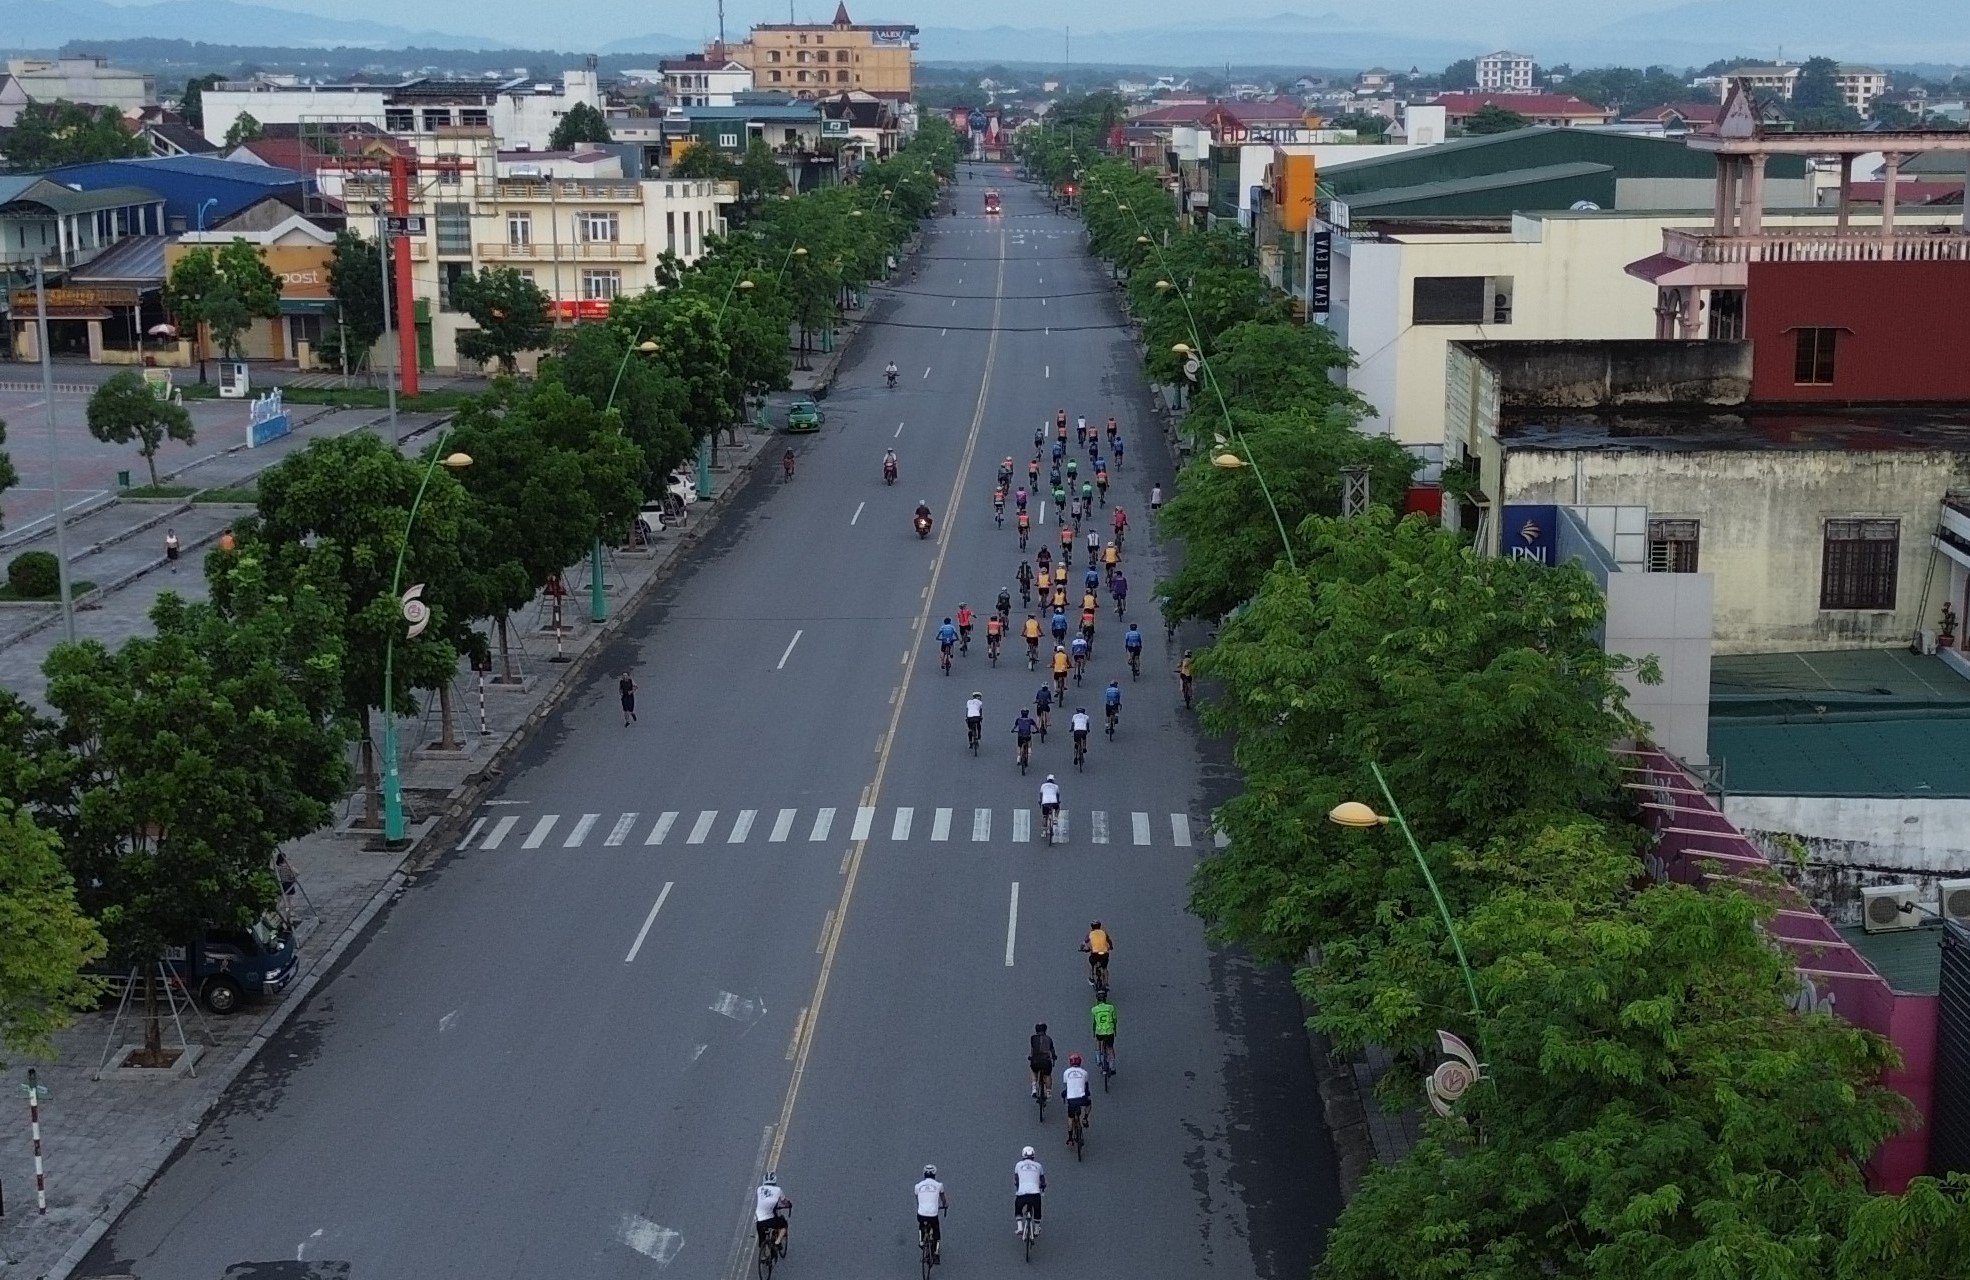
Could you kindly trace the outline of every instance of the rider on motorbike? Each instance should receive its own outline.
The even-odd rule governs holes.
[[[885,370],[885,377],[888,383],[892,386],[896,383],[898,376],[898,368],[893,360],[887,363]]]

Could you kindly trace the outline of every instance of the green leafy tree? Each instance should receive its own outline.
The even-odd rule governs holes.
[[[1799,110],[1839,110],[1847,105],[1838,81],[1839,65],[1834,59],[1823,57],[1808,58],[1801,66],[1799,74],[1795,81],[1790,101],[1793,108]]]
[[[734,181],[739,175],[738,166],[726,155],[701,139],[691,143],[679,155],[672,168],[672,175],[679,179]]]
[[[658,348],[654,356],[686,390],[683,420],[695,439],[708,439],[720,428],[741,416],[741,389],[731,367],[731,350],[721,331],[716,309],[703,299],[684,299],[667,313],[653,336]]]
[[[0,449],[0,494],[18,484],[19,477],[10,455],[4,449]],[[0,446],[4,446],[6,439],[6,425],[4,420],[0,418]],[[0,519],[0,528],[4,528],[4,519]]]
[[[1477,72],[1475,59],[1466,58],[1454,61],[1447,65],[1437,78],[1439,84],[1445,91],[1456,92],[1474,89],[1477,85]]]
[[[1463,129],[1464,134],[1475,136],[1501,134],[1529,127],[1531,122],[1527,116],[1487,101],[1466,119]]]
[[[739,185],[740,206],[750,215],[754,214],[763,202],[778,198],[790,186],[786,171],[764,140],[755,138],[750,144],[734,175]]]
[[[453,289],[454,305],[471,317],[477,328],[462,331],[456,340],[459,354],[482,363],[494,363],[509,376],[517,370],[517,353],[546,349],[552,335],[547,296],[533,281],[509,268],[488,267],[463,275]]]
[[[58,646],[47,660],[48,701],[61,717],[60,740],[75,759],[71,794],[55,821],[83,901],[110,941],[110,954],[146,973],[145,1063],[162,1066],[161,1026],[154,972],[167,947],[185,943],[206,926],[245,928],[273,904],[277,893],[270,862],[280,844],[325,826],[345,787],[344,739],[333,712],[339,677],[339,631],[331,604],[314,591],[282,595],[268,588],[254,562],[221,565],[225,602],[189,604],[169,592],[150,611],[156,635],[129,639],[114,653],[93,639]]]
[[[206,90],[214,88],[223,81],[224,77],[216,73],[189,78],[180,99],[179,113],[188,126],[202,131],[204,123],[203,110],[203,94]]]
[[[661,317],[673,295],[648,291],[639,298],[618,298],[613,310],[615,318],[610,325],[580,325],[566,331],[552,358],[542,363],[538,381],[555,383],[591,404],[611,405],[623,434],[638,451],[642,462],[636,477],[644,495],[653,495],[662,488],[662,478],[691,455],[694,442],[684,418],[688,410],[686,387],[653,352],[631,351],[661,329]],[[623,316],[633,317],[634,324],[623,326]]]
[[[549,149],[556,151],[572,150],[581,143],[606,144],[614,141],[602,112],[589,104],[578,102],[563,115],[550,134]]]
[[[4,146],[9,167],[16,172],[37,172],[68,165],[145,155],[145,141],[130,132],[115,108],[88,106],[61,100],[53,102],[31,102],[23,108]]]
[[[346,370],[364,365],[385,332],[381,253],[378,242],[348,228],[337,233],[329,268],[329,289],[337,304],[337,321],[332,351]]]
[[[151,486],[159,484],[155,457],[166,439],[192,444],[196,436],[190,413],[180,404],[158,398],[138,373],[125,370],[104,381],[91,396],[87,408],[87,423],[91,435],[104,442],[126,446],[134,441],[147,465]]]
[[[263,250],[242,238],[236,238],[219,249],[199,248],[180,257],[173,265],[163,291],[166,306],[183,326],[203,327],[210,341],[218,346],[226,359],[236,358],[240,339],[255,318],[273,319],[280,315],[281,278],[266,265]]]
[[[248,142],[260,140],[265,136],[264,128],[254,116],[247,112],[242,111],[228,127],[223,142],[224,149],[230,151]]]
[[[0,1047],[12,1052],[51,1057],[53,1033],[70,1024],[75,1013],[90,1008],[100,996],[101,984],[80,971],[104,955],[106,947],[100,932],[77,904],[74,882],[62,860],[58,841],[11,801],[0,801]]]

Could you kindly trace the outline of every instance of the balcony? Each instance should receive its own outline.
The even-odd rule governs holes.
[[[638,183],[603,179],[551,179],[529,180],[503,179],[494,184],[494,198],[501,201],[516,202],[564,202],[588,204],[606,202],[641,203],[642,191]],[[481,184],[479,199],[484,199],[484,184]]]
[[[1698,229],[1664,229],[1665,253],[1689,264],[1727,266],[1755,263],[1814,262],[1970,262],[1970,235],[1954,226],[1901,226],[1884,235],[1878,228],[1841,230],[1829,227],[1766,230],[1749,234],[1724,234]]]
[[[646,245],[611,241],[575,241],[560,244],[538,243],[481,242],[477,246],[477,258],[491,262],[566,262],[570,263],[625,262],[639,263],[646,261]]]

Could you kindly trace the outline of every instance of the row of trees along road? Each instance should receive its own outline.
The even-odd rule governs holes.
[[[396,635],[391,704],[413,714],[418,690],[439,690],[443,735],[453,734],[446,691],[463,652],[487,660],[507,618],[598,539],[623,537],[642,499],[712,431],[732,425],[745,396],[788,385],[790,332],[798,316],[833,323],[805,302],[871,281],[937,199],[938,175],[954,172],[957,148],[948,128],[931,120],[901,154],[863,169],[855,184],[765,204],[743,233],[715,243],[695,264],[666,263],[666,289],[619,300],[611,320],[556,331],[536,379],[501,379],[459,411],[449,435],[430,448],[468,453],[473,464],[456,472],[405,456],[367,431],[313,442],[260,477],[255,514],[235,525],[235,546],[206,556],[209,602],[191,604],[167,592],[151,612],[154,633],[112,649],[93,639],[58,646],[47,661],[49,717],[0,690],[0,1053],[47,1053],[54,1033],[101,995],[83,966],[106,955],[149,974],[165,951],[205,926],[244,927],[278,900],[270,861],[281,844],[325,826],[353,783],[349,745],[356,740],[370,824],[378,811],[370,722],[383,703],[384,647]],[[421,636],[406,641],[389,574],[402,553],[405,582],[425,582],[432,620]],[[145,1061],[164,1062],[158,990],[145,983]],[[409,508],[429,472],[414,528]]]
[[[1182,223],[1156,177],[1062,136],[1082,107],[1072,100],[1020,141],[1027,168],[1052,187],[1077,186],[1090,249],[1122,279],[1154,381],[1179,378],[1178,341],[1203,353],[1201,378],[1179,427],[1197,447],[1160,519],[1185,561],[1158,589],[1169,618],[1223,622],[1197,667],[1213,688],[1203,722],[1233,740],[1244,787],[1217,815],[1231,842],[1197,869],[1191,903],[1217,938],[1294,969],[1316,1027],[1344,1053],[1377,1043],[1395,1057],[1381,1100],[1396,1110],[1416,1107],[1443,1027],[1484,1048],[1485,1077],[1396,1164],[1372,1172],[1328,1236],[1319,1274],[1331,1280],[1569,1276],[1632,1280],[1894,1280],[1963,1275],[1970,1238],[1970,1181],[1921,1178],[1898,1197],[1869,1194],[1862,1166],[1884,1140],[1915,1121],[1907,1101],[1879,1084],[1896,1051],[1885,1041],[1822,1012],[1795,1013],[1793,965],[1759,931],[1769,909],[1740,889],[1654,883],[1641,862],[1645,836],[1611,748],[1645,731],[1626,708],[1623,676],[1653,678],[1652,666],[1611,659],[1595,642],[1605,602],[1584,573],[1476,555],[1459,535],[1394,509],[1415,465],[1399,448],[1355,431],[1365,405],[1326,376],[1351,362],[1323,328],[1303,328],[1255,269],[1243,238]],[[1397,830],[1349,831],[1325,816],[1346,799],[1381,803],[1379,765],[1431,865],[1471,966],[1474,1003],[1430,888]],[[1368,466],[1379,506],[1339,519],[1340,467]],[[1257,466],[1212,466],[1225,451]]]

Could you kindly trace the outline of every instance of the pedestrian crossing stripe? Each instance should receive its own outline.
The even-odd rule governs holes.
[[[685,845],[771,843],[787,843],[795,839],[802,811],[796,807],[767,810],[748,808],[731,813],[721,827],[721,810],[664,811],[652,817],[641,841],[633,839],[645,816],[631,811],[610,817],[601,813],[578,814],[556,845],[560,848]],[[913,805],[892,808],[886,828],[880,823],[878,806],[855,807],[850,839],[861,841],[883,838],[894,844],[922,838],[935,843],[966,842],[963,811],[950,806],[930,809],[927,833]],[[1069,842],[1073,832],[1085,829],[1085,844],[1152,847],[1157,826],[1150,812],[1070,811],[1063,808],[1057,816],[1055,842]],[[480,818],[460,847],[492,852],[509,846],[519,831],[518,848],[530,851],[545,848],[562,827],[563,814],[541,814],[530,821],[508,813],[490,822]],[[991,808],[971,809],[968,843],[989,843],[999,831],[1013,844],[1033,844],[1041,835],[1036,809],[1012,808],[1009,824],[1000,827]],[[1168,848],[1193,848],[1193,817],[1186,812],[1167,813]],[[817,808],[807,834],[807,843],[826,841],[834,828],[836,807]],[[1218,850],[1228,846],[1229,838],[1205,820],[1202,827]],[[759,821],[761,813],[773,813],[770,827]]]

